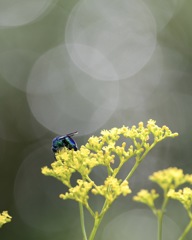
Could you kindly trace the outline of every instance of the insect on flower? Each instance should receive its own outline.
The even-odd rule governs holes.
[[[63,136],[58,136],[53,139],[52,144],[52,150],[55,154],[57,152],[64,147],[68,148],[69,150],[74,149],[76,151],[78,148],[76,143],[72,138],[71,136],[75,136],[73,135],[78,134],[78,131],[77,131],[70,133]]]

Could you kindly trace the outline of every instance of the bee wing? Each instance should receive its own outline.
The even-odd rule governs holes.
[[[71,133],[70,133],[65,136],[72,136],[78,134],[78,131],[76,131]]]

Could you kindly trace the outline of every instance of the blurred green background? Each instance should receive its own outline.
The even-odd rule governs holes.
[[[57,196],[67,190],[59,181],[41,175],[41,167],[50,164],[54,159],[51,149],[52,137],[78,130],[80,134],[74,138],[79,146],[85,143],[90,135],[98,135],[101,129],[133,125],[151,118],[157,120],[158,125],[168,125],[171,130],[179,132],[179,138],[167,140],[159,145],[151,152],[132,178],[130,184],[134,195],[139,189],[155,187],[148,180],[148,176],[157,170],[172,166],[180,167],[187,173],[192,173],[192,150],[191,146],[192,118],[191,110],[192,102],[192,17],[191,13],[192,1],[187,0],[49,0],[0,0],[0,172],[0,212],[7,210],[14,219],[0,230],[0,238],[7,240],[17,239],[22,240],[78,240],[82,239],[80,226],[78,205],[74,202],[62,200]],[[115,239],[144,240],[154,240],[156,236],[156,223],[152,214],[144,206],[132,202],[131,196],[118,199],[106,216],[97,237],[101,240]],[[186,213],[178,203],[171,202],[165,219],[164,240],[175,240],[187,223]],[[102,179],[103,169],[95,169],[94,175],[95,179]],[[90,216],[86,215],[89,230],[91,226]],[[100,204],[100,198],[93,202],[97,208]],[[186,239],[192,239],[192,235]]]

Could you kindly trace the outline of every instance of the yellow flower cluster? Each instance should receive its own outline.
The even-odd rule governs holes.
[[[159,197],[159,194],[153,189],[149,192],[150,191],[144,189],[142,190],[141,191],[137,193],[137,195],[133,197],[133,200],[136,201],[143,203],[147,205],[152,209],[154,209],[155,205],[154,207],[154,200]]]
[[[3,224],[4,225],[6,223],[10,222],[12,218],[8,213],[7,211],[3,211],[0,215],[0,226],[1,228]]]
[[[88,206],[89,191],[91,190],[93,186],[93,182],[87,182],[80,179],[77,180],[77,185],[75,187],[71,187],[68,192],[64,194],[60,194],[60,198],[65,199],[72,199],[77,201],[85,205],[86,206]]]
[[[51,164],[51,168],[46,167],[42,168],[42,173],[45,175],[55,177],[68,187],[69,189],[68,193],[59,195],[64,199],[73,199],[86,205],[88,200],[90,191],[95,194],[99,194],[105,197],[107,201],[112,202],[120,195],[126,195],[131,192],[128,185],[128,181],[131,176],[139,164],[147,154],[156,144],[158,142],[168,137],[174,137],[178,135],[177,133],[172,133],[169,128],[165,126],[159,128],[154,120],[149,120],[146,126],[141,122],[137,126],[132,126],[131,128],[123,126],[120,128],[113,128],[110,130],[105,130],[101,131],[101,136],[94,136],[90,137],[86,145],[80,147],[80,149],[76,151],[64,148],[55,154],[55,161]],[[97,186],[91,178],[90,180],[90,174],[94,167],[99,165],[105,166],[107,168],[108,176],[102,186]],[[124,164],[127,161],[134,156],[137,163],[131,172],[124,181],[118,179],[117,175]],[[77,186],[71,187],[71,177],[74,172],[78,172],[81,176],[77,182]],[[126,146],[126,142],[124,142],[118,147],[118,141],[120,138],[124,139],[129,138],[132,142],[131,146]],[[114,164],[117,156],[119,158],[115,169]]]
[[[105,130],[101,131],[102,136],[98,137],[91,137],[86,145],[87,148],[95,151],[102,150],[106,143],[107,145],[107,149],[110,150],[115,150],[115,145],[120,136],[121,135],[127,138],[133,139],[133,143],[137,149],[141,147],[141,146],[147,148],[150,146],[149,139],[150,141],[150,136],[152,133],[154,142],[158,142],[163,140],[165,138],[170,137],[174,137],[178,136],[178,133],[172,133],[170,129],[167,126],[159,127],[156,125],[156,121],[150,119],[148,122],[146,127],[145,128],[143,122],[140,122],[137,128],[135,125],[130,128],[124,126],[120,128],[113,128],[110,130]],[[124,148],[121,153],[122,155],[124,152]],[[125,147],[124,145],[123,148]]]
[[[175,189],[170,189],[167,195],[171,198],[180,201],[187,211],[190,212],[192,211],[191,206],[192,208],[192,189],[188,188],[190,187],[186,187],[183,189],[181,189],[177,191],[173,190]],[[191,214],[190,213],[192,219],[192,212]]]
[[[179,169],[175,167],[170,168],[162,170],[155,172],[150,176],[149,177],[150,180],[157,183],[163,190],[164,194],[164,202],[162,210],[163,212],[169,198],[173,198],[179,200],[185,207],[186,208],[191,208],[192,204],[192,190],[189,188],[184,188],[184,190],[180,190],[177,192],[175,192],[175,189],[179,187],[181,185],[187,183],[192,183],[192,175],[186,174],[184,174],[182,169]],[[155,190],[151,190],[151,192],[147,191],[149,190],[142,190],[138,192],[136,196],[133,197],[133,200],[143,203],[149,206],[153,211],[156,215],[159,211],[155,208],[155,202],[154,204],[155,199],[159,197],[159,194],[156,193]]]
[[[111,176],[110,176],[105,180],[104,185],[98,186],[96,188],[92,189],[92,193],[94,194],[98,194],[103,196],[106,197],[108,204],[110,204],[120,195],[126,196],[127,195],[130,193],[131,193],[131,191],[126,180],[122,182],[122,181],[115,178]]]
[[[42,169],[42,174],[47,175],[45,176],[50,176],[54,177],[59,180],[65,185],[70,188],[71,186],[70,180],[73,172],[75,172],[75,169],[67,167],[67,166],[63,161],[59,160],[54,162],[51,165],[52,169],[51,169],[46,166],[43,168]]]
[[[157,183],[163,190],[167,192],[170,189],[175,189],[179,186],[185,183],[192,183],[192,175],[184,174],[182,169],[179,169],[175,167],[170,167],[170,168],[163,170],[155,172],[149,177],[150,180]]]

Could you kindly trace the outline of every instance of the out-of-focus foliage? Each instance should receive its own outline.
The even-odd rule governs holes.
[[[192,60],[192,32],[191,25],[192,17],[191,12],[192,2],[188,0],[121,0],[117,1],[105,0],[32,0],[8,0],[0,0],[0,169],[1,209],[6,209],[15,220],[1,228],[0,238],[9,240],[17,238],[21,240],[47,240],[51,239],[60,240],[61,231],[66,239],[79,239],[79,220],[76,214],[76,205],[68,201],[63,201],[55,196],[64,191],[62,184],[44,177],[40,171],[42,167],[51,163],[54,157],[51,152],[51,139],[57,135],[61,135],[78,130],[80,135],[76,138],[78,146],[83,145],[91,135],[98,135],[101,129],[108,129],[125,125],[132,125],[140,121],[146,121],[151,118],[156,119],[159,124],[165,124],[175,131],[179,131],[180,137],[172,141],[162,142],[158,149],[152,151],[148,161],[143,163],[129,183],[130,187],[135,189],[135,194],[139,189],[151,187],[151,183],[146,180],[154,171],[172,166],[184,169],[186,173],[190,174],[192,154],[191,142],[192,116],[191,112],[192,96],[191,68]],[[132,210],[136,205],[127,205],[124,198],[120,198],[113,210],[105,219],[106,229],[111,220],[115,215]],[[99,165],[93,172],[98,182],[102,182],[107,172]],[[175,229],[175,224],[184,227],[186,219],[177,214],[174,224],[165,224]],[[106,240],[108,235],[112,234],[109,239],[115,240],[115,232],[106,232],[100,235]],[[119,232],[131,232],[136,225],[132,217],[132,225]],[[172,203],[173,213],[181,211],[179,206]],[[123,178],[127,174],[122,170],[119,174]],[[135,214],[135,221],[143,220]],[[77,233],[70,230],[77,227]],[[146,220],[139,225],[145,226]],[[97,200],[92,204],[99,205]],[[117,227],[117,219],[113,222]],[[132,240],[138,237],[132,235]]]

